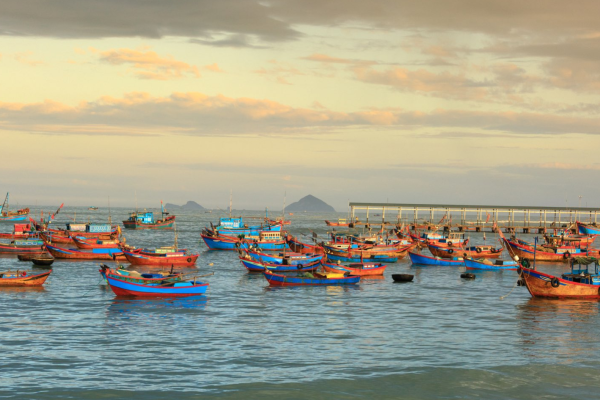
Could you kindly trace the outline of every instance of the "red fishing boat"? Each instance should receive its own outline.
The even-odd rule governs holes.
[[[366,276],[379,276],[383,274],[387,266],[385,264],[377,263],[356,263],[347,265],[326,263],[322,263],[323,269],[327,272],[333,272],[344,273],[348,275],[359,276],[365,277]]]
[[[7,287],[42,286],[52,271],[49,271],[37,274],[32,274],[31,272],[23,271],[7,271],[5,272],[0,272],[0,287]]]
[[[184,249],[176,249],[172,247],[166,248],[160,248],[155,250],[143,249],[134,249],[125,247],[123,249],[123,253],[126,259],[130,264],[135,265],[169,266],[194,266],[200,254],[190,254]]]
[[[13,231],[12,233],[0,233],[0,239],[16,239],[37,238],[39,234],[33,229],[31,224],[14,224]]]
[[[113,249],[99,249],[87,250],[63,248],[47,243],[46,248],[51,255],[56,259],[84,260],[97,261],[110,261],[114,260],[119,261],[127,261],[120,248],[112,252]]]
[[[298,239],[290,234],[287,234],[285,237],[286,242],[292,251],[293,252],[304,254],[325,254],[324,248],[317,244],[310,244],[299,241]]]
[[[121,241],[117,238],[105,240],[97,239],[90,239],[78,236],[72,238],[76,246],[80,249],[89,250],[106,248],[117,249],[121,246]]]
[[[598,259],[589,257],[576,258],[571,263],[571,272],[564,274],[560,277],[547,274],[529,267],[529,263],[524,260],[518,271],[532,297],[556,298],[559,299],[563,298],[584,299],[600,299],[600,277],[598,273]],[[590,273],[587,263],[594,263],[596,272]],[[579,264],[579,269],[574,270],[574,264]],[[582,268],[583,264],[587,268]]]

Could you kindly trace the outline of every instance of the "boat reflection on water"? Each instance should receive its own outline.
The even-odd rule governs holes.
[[[131,314],[135,314],[143,312],[159,312],[165,309],[205,309],[209,298],[205,295],[198,295],[200,296],[178,297],[135,298],[117,297],[112,300],[107,310],[108,314],[117,314],[122,315]]]
[[[521,332],[523,351],[529,357],[541,360],[547,359],[565,362],[579,362],[590,357],[600,351],[600,344],[597,340],[597,331],[589,327],[600,325],[599,302],[591,300],[583,300],[530,298],[527,302],[518,306],[517,323]]]
[[[43,286],[29,286],[13,287],[8,286],[2,287],[0,289],[2,293],[9,294],[21,295],[25,295],[33,293],[42,293],[46,292],[46,288]]]

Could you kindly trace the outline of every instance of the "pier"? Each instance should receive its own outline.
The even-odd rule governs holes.
[[[352,225],[356,227],[362,226],[369,227],[376,225],[409,226],[411,230],[433,230],[441,228],[445,231],[453,229],[458,231],[493,232],[496,227],[508,233],[545,233],[549,231],[567,229],[576,231],[575,222],[579,221],[587,223],[596,222],[600,208],[578,207],[550,207],[474,205],[416,204],[394,203],[372,203],[350,202],[350,221],[355,221]],[[366,219],[356,214],[366,212]]]

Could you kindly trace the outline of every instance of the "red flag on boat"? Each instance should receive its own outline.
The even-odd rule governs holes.
[[[490,216],[491,216],[488,212],[487,214],[486,223],[489,222]]]

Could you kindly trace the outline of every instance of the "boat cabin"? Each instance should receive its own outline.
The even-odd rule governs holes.
[[[570,262],[571,272],[562,275],[562,279],[579,283],[596,285],[600,286],[600,277],[598,269],[598,259],[593,257],[573,257]],[[590,265],[593,265],[594,269],[591,273],[589,270]],[[578,269],[574,268],[577,263]]]
[[[154,217],[154,213],[152,212],[148,212],[144,211],[146,212],[135,212],[130,214],[129,220],[144,224],[154,224],[155,222]]]
[[[259,240],[262,241],[280,241],[282,240],[281,233],[278,231],[261,231],[259,235]]]
[[[244,224],[241,217],[237,217],[239,218],[220,218],[219,222],[219,226],[223,228],[232,229],[241,228],[245,228]]]
[[[31,224],[14,224],[13,231],[14,234],[23,234],[28,233],[32,231]]]

